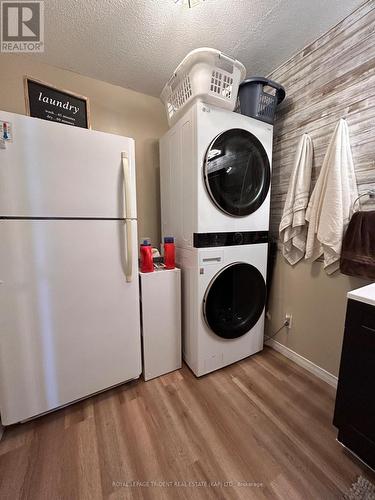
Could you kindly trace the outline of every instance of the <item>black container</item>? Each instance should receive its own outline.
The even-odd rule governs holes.
[[[281,85],[266,78],[260,77],[251,77],[242,82],[239,87],[239,112],[244,115],[257,119],[270,124],[273,124],[277,105],[283,101],[286,95],[285,90]],[[264,91],[264,87],[270,87],[276,91],[272,94]]]

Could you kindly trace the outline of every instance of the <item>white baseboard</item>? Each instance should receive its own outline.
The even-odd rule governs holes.
[[[322,368],[282,344],[275,340],[271,339],[266,342],[266,346],[267,345],[293,361],[300,366],[304,368],[308,371],[312,373],[333,387],[337,389],[338,378]]]

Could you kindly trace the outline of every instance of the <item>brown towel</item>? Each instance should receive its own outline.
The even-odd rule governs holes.
[[[368,211],[364,212],[360,211],[353,214],[344,237],[340,263],[340,269],[343,274],[371,279],[375,279],[375,211]]]

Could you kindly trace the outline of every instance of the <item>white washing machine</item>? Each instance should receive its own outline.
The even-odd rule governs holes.
[[[249,356],[263,349],[264,311],[266,294],[267,243],[257,243],[259,244],[197,249],[177,249],[177,261],[182,270],[183,290],[183,357],[196,376],[201,376]]]
[[[231,233],[233,238],[237,232],[267,232],[269,228],[270,192],[273,129],[271,125],[239,114],[197,102],[167,133],[160,141],[162,229],[163,236],[171,234],[175,237],[177,246],[181,248],[191,248],[209,245],[218,233]],[[249,234],[247,243],[253,242]]]

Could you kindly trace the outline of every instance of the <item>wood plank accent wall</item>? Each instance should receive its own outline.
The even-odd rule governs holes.
[[[313,184],[316,180],[333,131],[339,119],[344,116],[348,122],[359,193],[375,188],[375,0],[370,0],[320,38],[298,53],[268,76],[286,87],[287,98],[278,110],[275,126],[275,136],[273,158],[273,171],[271,205],[271,231],[276,237],[285,201],[289,179],[294,160],[297,144],[302,134],[306,131],[311,135],[314,147]],[[363,209],[374,209],[375,205],[373,201],[363,197]]]

